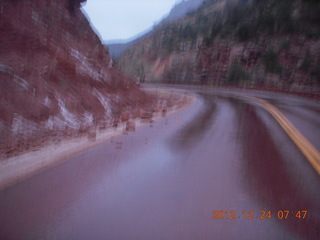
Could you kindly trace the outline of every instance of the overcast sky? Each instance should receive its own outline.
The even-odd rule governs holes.
[[[103,41],[106,41],[131,38],[144,31],[150,28],[167,14],[176,3],[182,0],[87,0],[83,7],[91,22],[91,23],[98,33]]]

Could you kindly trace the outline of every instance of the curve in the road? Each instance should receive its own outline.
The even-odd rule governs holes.
[[[308,160],[315,170],[320,174],[320,154],[318,150],[301,134],[299,130],[294,127],[294,126],[276,107],[265,100],[255,97],[248,97],[242,96],[238,98],[251,102],[260,106],[270,113],[280,125],[282,128],[288,135]]]

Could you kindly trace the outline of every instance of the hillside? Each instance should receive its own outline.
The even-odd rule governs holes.
[[[174,21],[184,16],[188,13],[196,9],[201,5],[204,0],[184,0],[173,6],[173,7],[167,16],[158,24],[154,27],[157,28],[163,25]],[[126,49],[134,44],[146,35],[148,35],[148,32],[142,35],[139,34],[138,36],[134,37],[135,39],[129,42],[125,43],[119,43],[105,44],[105,46],[109,51],[111,57],[115,59],[122,55],[122,54]]]
[[[110,44],[105,44],[105,47],[106,49],[109,53],[112,59],[113,58],[118,58],[130,45],[130,43],[114,43]]]
[[[178,3],[173,7],[168,15],[163,21],[164,22],[171,22],[180,18],[184,16],[188,13],[196,9],[202,4],[204,0],[182,0],[182,1]]]
[[[95,131],[100,128],[104,128],[136,114],[141,109],[147,107],[146,102],[153,103],[151,98],[139,90],[133,82],[122,75],[119,71],[112,67],[112,61],[98,38],[91,28],[89,23],[80,10],[80,3],[85,0],[31,0],[27,1],[13,0],[1,0],[0,5],[1,12],[0,17],[0,114],[0,158],[16,151],[22,151],[39,145],[51,138],[58,140],[65,136],[72,136]]]
[[[162,25],[127,49],[117,62],[118,66],[130,76],[139,81],[220,85],[229,85],[283,89],[295,91],[308,91],[319,92],[320,74],[319,68],[320,60],[320,19],[319,15],[320,5],[318,1],[310,0],[286,0],[282,1],[270,0],[206,0],[198,9],[173,22]]]

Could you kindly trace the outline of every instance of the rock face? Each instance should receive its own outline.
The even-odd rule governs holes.
[[[320,6],[319,1],[307,0],[260,1],[256,0],[206,0],[197,10],[176,21],[156,27],[153,31],[129,47],[117,61],[119,68],[138,81],[155,82],[164,82],[221,85],[229,85],[283,89],[297,91],[310,91],[319,92],[320,76],[320,20],[319,16]]]
[[[117,70],[112,67],[112,61],[100,41],[91,28],[89,23],[80,10],[80,4],[84,0],[0,0],[0,137],[0,149],[14,149],[20,144],[32,144],[32,138],[38,139],[45,136],[86,131],[91,128],[104,126],[109,122],[133,112],[144,104],[148,98],[132,82],[121,75]]]

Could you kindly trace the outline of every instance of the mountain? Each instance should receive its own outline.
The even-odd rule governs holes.
[[[0,144],[0,157],[10,153],[15,150],[24,149],[39,145],[50,136],[58,138],[65,135],[74,135],[106,127],[114,121],[120,121],[135,113],[146,106],[146,102],[150,102],[150,98],[145,93],[140,91],[132,81],[124,76],[116,69],[112,67],[112,60],[99,39],[91,28],[89,23],[80,10],[80,4],[85,0],[0,0],[0,7],[1,11],[0,18]]]
[[[189,84],[234,85],[238,86],[271,88],[302,91],[306,90],[310,91],[319,92],[320,74],[319,66],[320,62],[320,1],[312,0],[206,0],[200,7],[177,20],[160,25],[127,49],[117,61],[117,65],[128,75],[140,81],[179,83]]]
[[[198,8],[204,1],[205,0],[183,0],[172,8],[169,14],[158,24],[153,28],[157,28],[162,25],[176,20],[184,16],[188,13]],[[135,39],[126,43],[119,43],[105,44],[105,47],[109,50],[111,57],[115,59],[119,57],[126,49],[132,45],[137,41],[147,35],[148,35],[148,32],[145,33],[141,35],[142,34],[140,34],[134,38]]]
[[[205,0],[184,0],[174,6],[167,17],[162,21],[165,22],[171,22],[180,18],[186,15],[187,13],[191,12],[199,7],[204,1]]]
[[[130,43],[116,43],[106,44],[104,45],[106,49],[109,53],[112,59],[113,58],[118,58],[126,49],[132,45],[132,42],[128,42]]]

